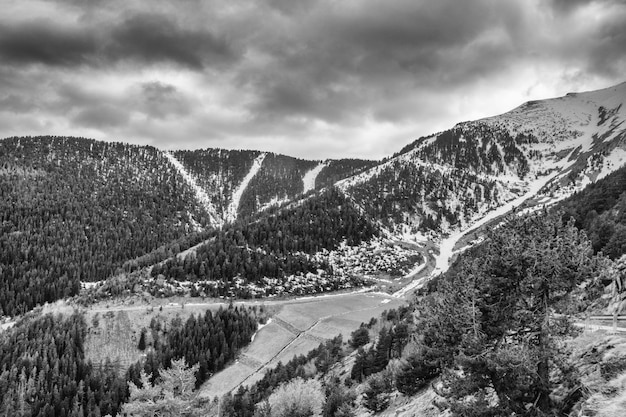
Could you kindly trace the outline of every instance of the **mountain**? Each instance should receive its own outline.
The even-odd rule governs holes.
[[[322,184],[328,184],[328,178],[341,178],[373,163],[368,161],[306,161],[281,155],[251,151],[215,150],[164,152],[153,147],[95,141],[90,139],[61,137],[23,137],[0,140],[0,308],[0,316],[23,313],[44,302],[75,295],[83,282],[104,280],[123,268],[128,270],[162,260],[201,241],[211,229],[236,220],[315,188],[318,174],[322,171]]]
[[[42,302],[75,294],[81,281],[100,281],[122,269],[131,270],[158,263],[210,237],[212,230],[237,222],[277,215],[275,210],[291,210],[287,217],[295,215],[304,195],[317,196],[317,206],[337,208],[333,215],[345,216],[342,225],[371,224],[387,237],[436,241],[444,264],[445,244],[453,248],[455,241],[441,239],[466,232],[478,224],[523,204],[545,204],[557,201],[616,170],[626,157],[625,126],[626,82],[610,88],[546,100],[528,102],[505,114],[458,124],[451,129],[419,139],[384,161],[344,160],[312,161],[261,151],[211,149],[165,152],[152,147],[61,137],[10,138],[0,141],[1,257],[3,299],[0,305],[6,315],[25,311]],[[336,250],[339,236],[334,236],[330,245],[307,244],[304,252],[313,257],[316,250]],[[242,242],[252,248],[275,247],[267,238],[279,230],[266,229],[263,242]],[[324,197],[319,191],[334,185],[342,192],[344,203],[336,195]],[[349,241],[353,233],[351,227],[339,229]],[[337,220],[317,218],[319,224],[334,224]],[[316,207],[309,207],[305,213],[315,213]],[[297,223],[287,220],[272,225]]]
[[[179,162],[181,170],[186,171],[191,181],[195,181],[202,192],[209,196],[207,201],[216,223],[220,224],[226,221],[233,221],[239,216],[249,216],[265,209],[293,199],[300,194],[331,185],[336,181],[352,175],[357,172],[374,165],[375,161],[353,160],[310,161],[267,152],[253,151],[231,151],[219,149],[207,149],[192,151],[176,151],[171,154],[175,162]]]
[[[323,379],[326,411],[361,415],[389,407],[392,414],[413,415],[422,404],[402,403],[441,375],[440,384],[424,393],[432,414],[436,390],[448,399],[436,404],[462,416],[474,402],[492,414],[521,415],[537,407],[565,414],[590,392],[619,392],[608,383],[626,370],[624,357],[598,357],[594,346],[581,346],[577,355],[605,379],[595,390],[582,388],[566,350],[542,342],[545,331],[567,344],[572,328],[566,321],[570,311],[594,312],[621,305],[623,293],[609,302],[607,290],[618,288],[626,250],[626,184],[624,116],[625,83],[612,88],[528,103],[499,116],[461,123],[448,130],[418,139],[384,161],[341,160],[309,161],[266,152],[211,149],[167,152],[151,147],[64,137],[9,138],[0,141],[0,316],[22,316],[23,320],[2,319],[0,342],[6,384],[0,384],[0,412],[5,415],[36,413],[51,415],[116,413],[125,402],[140,411],[153,388],[143,371],[164,382],[175,373],[190,383],[203,381],[234,357],[256,374],[280,356],[303,351],[307,337],[318,342],[335,329],[330,318],[350,331],[358,325],[344,313],[353,312],[369,321],[352,334],[349,345],[337,338],[266,373],[257,386],[242,387],[220,404],[246,410],[242,415],[254,415],[255,405],[279,392],[276,386],[297,376]],[[183,316],[218,303],[170,303],[164,299],[158,312],[139,299],[175,295],[246,298],[309,294],[374,284],[383,294],[347,294],[359,302],[349,307],[344,294],[333,294],[316,310],[314,298],[278,300],[244,309],[234,306],[182,321]],[[107,280],[74,300],[90,307],[67,317],[24,313],[43,303],[76,295],[82,283]],[[490,227],[483,243],[464,253],[445,275],[453,249],[478,236],[478,228],[513,210],[521,213],[554,203],[560,211],[540,211],[529,217],[511,216],[498,228]],[[265,362],[239,350],[254,338],[256,325],[282,307],[291,303],[257,339]],[[122,377],[105,352],[123,352],[138,361]],[[407,294],[427,282],[418,302],[383,312],[377,322],[371,311],[405,303]],[[110,308],[109,301],[120,295],[124,304]],[[129,316],[142,336],[136,343]],[[327,329],[318,336],[308,331],[319,325]],[[541,357],[544,369],[531,365],[534,357]],[[549,373],[550,363],[568,365]],[[107,300],[97,307],[88,305],[99,297]],[[506,369],[507,379],[490,369]],[[42,311],[58,311],[64,307],[47,306]],[[196,367],[184,370],[182,358]],[[606,340],[605,349],[613,349],[614,341]],[[543,328],[554,320],[554,329]]]
[[[459,123],[451,129],[415,141],[388,160],[358,175],[347,178],[337,184],[365,212],[379,219],[393,234],[408,233],[419,236],[424,233],[442,234],[465,229],[504,203],[533,196],[541,203],[549,203],[567,196],[619,168],[626,160],[626,109],[623,104],[626,100],[626,82],[606,89],[583,93],[572,93],[560,98],[528,102],[504,114],[475,121]]]

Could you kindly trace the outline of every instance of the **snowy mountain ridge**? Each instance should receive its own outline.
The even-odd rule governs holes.
[[[349,159],[321,161],[305,160],[269,152],[214,149],[163,152],[149,147],[131,147],[129,151],[129,169],[141,162],[141,155],[156,152],[165,157],[151,160],[150,170],[175,171],[178,179],[172,180],[172,193],[194,196],[190,202],[194,215],[182,213],[181,218],[189,217],[190,227],[197,230],[257,214],[271,207],[290,207],[302,200],[300,196],[336,185],[358,209],[391,235],[401,239],[422,240],[427,236],[439,240],[470,228],[478,222],[507,206],[517,207],[521,202],[547,204],[563,198],[617,169],[626,161],[626,107],[626,82],[603,90],[569,94],[563,97],[529,102],[501,115],[456,124],[450,129],[418,139],[384,161],[370,161]],[[93,145],[89,140],[41,137],[22,141],[16,138],[5,140],[7,158],[18,157],[25,152],[20,143],[27,143],[34,154],[43,153],[47,159],[62,159],[73,152],[73,147],[86,147],[85,158],[79,165],[108,163],[107,145],[100,154],[92,154]],[[21,169],[12,162],[11,169]],[[138,172],[135,179],[146,175]]]
[[[390,159],[358,175],[341,180],[336,184],[371,215],[380,218],[392,230],[405,235],[408,228],[416,239],[431,231],[440,236],[466,230],[497,209],[513,202],[518,204],[532,197],[543,205],[563,199],[588,184],[609,174],[626,162],[626,109],[623,104],[626,100],[626,82],[606,89],[582,93],[571,93],[563,97],[529,102],[503,114],[473,121],[459,123],[449,130],[418,139]]]

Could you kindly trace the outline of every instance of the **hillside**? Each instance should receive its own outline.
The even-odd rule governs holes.
[[[87,400],[89,411],[131,409],[154,389],[164,389],[156,378],[160,373],[167,378],[177,372],[211,396],[211,375],[232,364],[220,376],[230,388],[248,382],[219,403],[229,410],[245,409],[240,415],[253,415],[258,401],[269,401],[296,377],[318,381],[300,382],[325,401],[326,415],[362,415],[372,412],[410,413],[419,410],[435,413],[430,400],[454,415],[465,416],[471,408],[498,415],[527,415],[614,406],[610,393],[591,395],[580,388],[587,380],[571,370],[593,352],[581,348],[578,359],[566,351],[577,343],[568,314],[619,306],[615,280],[623,268],[618,260],[626,251],[624,175],[624,106],[626,83],[607,89],[525,104],[503,115],[459,124],[448,130],[419,139],[383,162],[352,160],[309,161],[261,151],[198,150],[165,152],[155,148],[64,137],[10,138],[0,141],[0,316],[20,316],[40,304],[78,294],[81,283],[100,280],[77,299],[85,306],[102,299],[90,327],[81,313],[65,318],[40,317],[37,308],[7,333],[0,346],[20,361],[7,362],[1,371],[13,385],[0,387],[9,399],[0,401],[0,411],[8,415],[25,406],[25,395],[38,383],[45,395],[36,397],[37,411],[52,403],[60,416]],[[276,297],[274,322],[258,334],[266,349],[256,344],[239,353],[253,338],[257,319],[206,315],[166,318],[130,332],[126,312],[154,318],[154,297],[163,298],[158,310],[184,309],[186,301],[168,302],[172,296],[242,299]],[[76,346],[69,360],[56,370],[28,355],[48,349],[31,334],[38,325],[50,328],[50,363],[58,362],[64,347]],[[125,360],[139,359],[125,375],[89,361],[101,359],[97,352],[118,352],[125,347]],[[360,294],[366,289],[311,303],[308,311],[296,296],[361,287],[372,286],[382,293]],[[622,358],[608,358],[606,381],[592,386],[614,388],[623,372]],[[446,274],[456,244],[481,242],[479,226],[487,226],[483,242],[460,257]],[[359,326],[348,312],[366,321],[387,304],[400,307]],[[209,410],[208,400],[194,394],[185,398],[200,410]],[[115,310],[127,333],[116,335],[109,322]],[[105,332],[99,327],[97,311],[107,311]],[[202,311],[220,304],[212,300],[193,305]],[[335,328],[351,338],[348,342],[330,337]],[[324,344],[306,357],[298,355],[322,340]],[[417,289],[420,303],[404,306]],[[531,216],[508,215],[498,229],[493,227],[510,211]],[[504,381],[494,369],[506,369],[510,378]],[[437,394],[422,389],[437,380]],[[558,211],[535,210],[557,202]],[[110,311],[108,304],[116,296],[120,305]],[[256,302],[250,301],[250,313],[256,317]],[[326,311],[312,311],[326,301]],[[108,381],[98,386],[100,374]],[[353,306],[339,305],[350,298]],[[132,380],[130,392],[123,389]]]
[[[82,282],[102,281],[122,270],[132,270],[159,262],[205,239],[213,228],[293,198],[304,191],[306,175],[321,164],[317,161],[305,161],[285,156],[249,151],[225,151],[219,150],[164,152],[152,147],[103,142],[80,138],[54,137],[6,138],[0,142],[0,248],[0,315],[19,315],[38,305],[77,294]],[[316,174],[332,168],[331,177],[348,175],[361,166],[358,161],[329,161]],[[317,178],[309,175],[307,187],[315,186]]]
[[[505,114],[475,121],[459,123],[452,129],[416,140],[387,161],[360,174],[339,182],[338,186],[353,198],[356,204],[369,214],[377,218],[395,234],[409,233],[417,237],[432,231],[439,235],[465,229],[492,210],[508,201],[514,200],[533,191],[540,203],[548,203],[565,197],[619,168],[626,160],[626,110],[623,105],[626,100],[626,83],[605,89],[586,93],[569,94],[561,98],[529,102]]]
[[[176,170],[171,168],[162,153],[155,148],[61,137],[11,138],[0,141],[0,248],[0,310],[2,314],[13,315],[26,312],[38,304],[77,294],[81,281],[99,281],[111,275],[127,261],[151,251],[162,245],[191,233],[197,225],[209,224],[208,213],[195,203],[193,193]]]

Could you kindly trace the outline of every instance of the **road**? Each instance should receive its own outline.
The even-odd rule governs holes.
[[[439,253],[437,246],[429,241],[424,243],[421,252],[425,260],[425,264],[419,268],[416,272],[407,274],[407,278],[414,278],[409,283],[399,290],[393,293],[392,296],[398,298],[404,298],[415,290],[421,288],[433,275],[436,264],[436,259],[435,252]]]
[[[365,287],[358,290],[348,292],[330,293],[292,298],[285,298],[277,299],[269,298],[249,300],[242,300],[232,301],[233,306],[277,306],[313,302],[328,298],[339,297],[356,294],[372,292],[376,287]],[[212,308],[227,307],[232,303],[229,301],[208,301],[206,302],[177,303],[159,304],[118,305],[90,308],[89,311],[93,313],[105,313],[111,311],[136,311],[145,310],[147,308],[180,309],[186,307],[201,307]]]

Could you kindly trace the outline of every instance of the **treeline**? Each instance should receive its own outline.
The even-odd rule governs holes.
[[[601,251],[612,259],[616,259],[626,252],[626,167],[622,167],[601,180],[588,185],[586,188],[560,203],[558,207],[564,211],[564,218],[574,217],[577,227],[584,230],[591,241],[595,252]]]
[[[391,227],[395,224],[408,223],[415,217],[420,218],[419,222],[412,224],[415,228],[424,231],[432,230],[439,231],[444,220],[451,225],[458,225],[460,221],[466,221],[484,205],[489,206],[499,202],[498,190],[494,181],[486,180],[464,170],[453,170],[443,173],[436,169],[408,161],[394,160],[366,181],[349,189],[350,193],[367,214],[378,219],[384,224]]]
[[[593,255],[590,240],[571,222],[563,222],[563,212],[540,212],[522,217],[512,216],[496,230],[490,230],[485,241],[471,252],[461,256],[453,268],[433,283],[428,294],[422,297],[416,305],[417,321],[416,344],[396,375],[396,388],[410,395],[425,385],[436,375],[442,376],[436,392],[443,398],[439,405],[449,410],[453,416],[480,415],[568,415],[580,395],[578,378],[564,341],[577,334],[567,316],[556,314],[570,310],[575,290],[584,282],[587,287],[594,286],[607,266],[607,261]]]
[[[272,153],[267,153],[260,170],[252,179],[248,185],[241,198],[238,210],[239,216],[249,216],[254,214],[273,200],[280,201],[292,198],[303,192],[303,178],[306,173],[317,165],[317,161],[304,160]]]
[[[326,166],[318,175],[315,184],[317,190],[326,187],[332,187],[337,182],[341,180],[360,173],[379,164],[379,161],[364,160],[356,159],[329,160]]]
[[[0,142],[0,315],[16,315],[27,311],[39,304],[77,294],[80,281],[96,281],[105,279],[129,261],[146,254],[193,231],[192,218],[201,224],[207,224],[207,215],[196,207],[193,195],[183,180],[160,152],[154,148],[65,137],[8,138]]]
[[[261,153],[257,151],[241,150],[231,150],[209,148],[200,150],[182,150],[172,153],[194,177],[199,185],[206,191],[219,214],[223,214],[229,203],[233,193],[250,170],[254,160]]]
[[[128,395],[127,382],[119,377],[113,366],[94,366],[85,359],[84,348],[86,325],[82,315],[75,314],[66,318],[49,315],[34,319],[29,319],[0,335],[0,415],[8,417],[20,416],[97,417],[109,414],[116,415]]]
[[[369,375],[380,372],[385,369],[390,360],[394,358],[401,358],[403,350],[409,341],[409,325],[406,318],[390,327],[384,327],[380,330],[375,345],[367,349],[359,348],[356,357],[355,362],[351,370],[351,379],[360,382]]]
[[[321,344],[318,348],[312,350],[306,355],[298,355],[285,364],[279,362],[276,367],[267,371],[262,379],[250,387],[242,386],[234,393],[226,394],[222,399],[220,416],[239,417],[253,417],[259,406],[264,401],[280,386],[298,378],[303,379],[320,378],[327,373],[331,366],[339,362],[346,355],[341,335]],[[323,416],[331,416],[335,414],[327,412],[325,407]]]
[[[296,380],[317,380],[321,382],[323,403],[321,407],[322,417],[356,416],[358,407],[355,386],[367,377],[367,384],[377,379],[384,373],[388,377],[385,369],[391,360],[398,360],[409,341],[409,335],[414,329],[412,310],[409,306],[383,312],[379,320],[374,318],[367,324],[362,324],[360,328],[353,332],[348,343],[344,343],[342,337],[338,336],[321,344],[306,355],[298,355],[285,364],[279,362],[276,367],[267,371],[262,379],[250,387],[241,386],[234,392],[223,396],[221,406],[221,416],[252,417],[260,414],[270,406],[267,400]],[[393,382],[383,391],[367,387],[363,405],[372,411],[381,411],[374,405],[388,397],[393,389]],[[351,353],[357,348],[356,361],[350,374],[336,371],[335,366]],[[378,359],[373,359],[367,375],[363,375],[365,362],[369,361],[370,354]],[[375,337],[376,343],[370,343],[370,334]],[[296,404],[292,404],[293,410],[297,409]]]
[[[209,194],[213,203],[220,213],[224,213],[231,200],[232,195],[251,168],[254,160],[262,153],[258,151],[227,150],[219,149],[206,149],[190,151],[176,151],[174,154]],[[282,201],[293,198],[303,192],[303,176],[318,165],[320,161],[306,160],[268,152],[258,173],[251,180],[241,198],[238,210],[239,217],[252,216],[273,201]],[[376,164],[377,162],[352,159],[330,161],[316,178],[315,188],[330,187],[337,181],[344,179]]]
[[[437,135],[434,141],[420,148],[417,154],[421,160],[451,165],[455,168],[469,170],[473,172],[494,175],[505,173],[509,170],[516,174],[523,179],[529,172],[529,163],[523,152],[517,146],[521,144],[533,143],[537,141],[533,136],[526,134],[519,134],[513,137],[506,128],[499,128],[483,123],[467,123],[441,133]]]
[[[169,369],[173,360],[182,359],[190,366],[198,364],[196,375],[196,389],[213,374],[223,369],[226,364],[234,359],[241,348],[245,347],[250,341],[257,328],[256,309],[248,309],[231,306],[225,309],[221,308],[215,312],[207,310],[204,315],[191,315],[184,324],[179,320],[173,320],[167,330],[161,321],[153,320],[150,329],[151,341],[142,347],[149,347],[145,360],[132,365],[127,372],[127,379],[140,385],[140,374],[142,369],[151,377],[151,381],[155,382],[159,378],[158,368]]]
[[[249,282],[259,283],[262,278],[281,279],[291,274],[311,272],[315,273],[319,269],[330,271],[330,266],[325,262],[314,259],[304,254],[313,254],[324,249],[334,249],[344,240],[351,246],[370,239],[378,233],[376,227],[359,213],[337,190],[332,189],[320,196],[308,199],[296,207],[271,212],[251,222],[239,222],[223,230],[217,231],[208,243],[199,247],[196,252],[182,260],[173,258],[162,265],[153,266],[152,276],[161,275],[179,280],[210,280],[228,282],[239,276]]]
[[[462,124],[429,137],[422,137],[406,146],[392,157],[396,157],[409,152],[419,147],[417,154],[421,160],[444,164],[450,164],[456,168],[470,170],[474,172],[496,175],[504,172],[508,168],[522,178],[529,173],[529,160],[519,148],[520,145],[539,143],[536,137],[528,133],[518,133],[513,137],[506,126],[498,124],[487,124],[480,122],[471,122]],[[530,151],[531,159],[540,155],[535,151]]]

